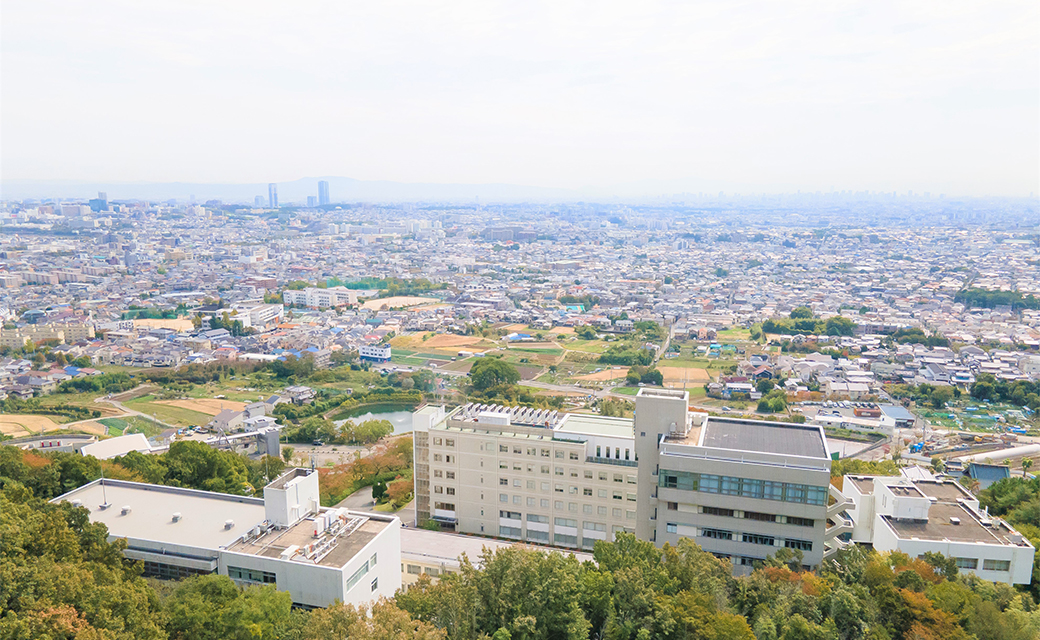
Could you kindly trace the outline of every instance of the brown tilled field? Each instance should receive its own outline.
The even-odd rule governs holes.
[[[0,415],[0,433],[14,437],[24,436],[64,428],[59,424],[53,421],[50,417],[41,415],[15,414]]]
[[[240,411],[244,409],[246,403],[237,401],[216,399],[180,399],[178,400],[158,400],[155,404],[162,404],[190,410],[210,415],[216,415],[223,409],[227,409],[236,411]]]
[[[665,382],[707,382],[711,379],[707,371],[703,369],[676,367],[660,366],[659,369],[664,377]]]
[[[588,374],[576,377],[577,380],[588,381],[608,381],[625,378],[626,377],[628,370],[627,366],[619,369],[608,369],[595,373]]]

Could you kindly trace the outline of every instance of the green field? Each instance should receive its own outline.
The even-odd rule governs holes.
[[[639,387],[619,386],[611,389],[612,392],[624,395],[636,396],[640,388]]]
[[[124,403],[128,408],[138,411],[170,425],[179,426],[205,425],[212,420],[212,416],[200,412],[173,406],[154,403],[154,396],[146,395]]]
[[[98,420],[98,422],[107,427],[109,436],[121,436],[127,426],[127,422],[125,420],[117,418],[106,418]]]

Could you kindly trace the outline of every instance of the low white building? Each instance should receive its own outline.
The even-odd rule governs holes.
[[[379,362],[388,362],[391,360],[392,350],[390,345],[379,344],[377,345],[363,345],[359,347],[358,352],[361,359]]]
[[[263,499],[118,480],[97,480],[55,499],[86,508],[92,521],[107,525],[110,540],[126,539],[126,557],[144,562],[144,575],[167,579],[214,573],[226,575],[240,585],[271,584],[290,594],[296,606],[323,607],[338,601],[359,606],[382,597],[392,597],[401,586],[400,521],[397,517],[320,508],[317,471],[293,468],[265,487]]]
[[[285,290],[282,295],[284,304],[297,304],[315,308],[326,308],[358,303],[358,298],[372,295],[376,292],[365,292],[341,287],[319,288],[310,287],[300,290]]]
[[[901,476],[844,476],[842,492],[854,505],[845,511],[853,521],[852,542],[872,544],[877,551],[900,551],[915,559],[927,552],[937,552],[955,559],[959,570],[974,573],[985,580],[1016,584],[1030,584],[1035,550],[1026,538],[1004,521],[981,510],[977,499],[954,480],[914,480]]]

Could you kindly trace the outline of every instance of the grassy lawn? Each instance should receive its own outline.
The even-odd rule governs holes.
[[[159,437],[167,428],[151,420],[138,416],[131,416],[125,419],[131,428],[126,433],[140,433],[149,438]]]
[[[751,333],[749,329],[729,329],[725,330],[717,331],[717,340],[721,341],[724,340],[738,340],[747,341],[751,339],[750,334]]]
[[[566,349],[598,354],[603,352],[608,348],[609,343],[599,340],[584,340],[578,339],[571,342],[564,343]]]
[[[564,353],[564,349],[550,347],[546,348],[526,348],[510,347],[508,351],[517,352],[522,352],[540,354],[560,356]]]
[[[174,406],[159,404],[152,401],[155,397],[147,395],[124,403],[127,407],[145,414],[168,424],[178,426],[205,425],[211,421],[212,416],[199,412]]]
[[[619,386],[612,389],[612,392],[624,395],[636,396],[640,388],[638,387]]]

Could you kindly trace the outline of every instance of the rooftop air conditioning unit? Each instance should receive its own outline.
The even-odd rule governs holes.
[[[82,505],[82,501],[79,499],[74,499],[70,501],[71,505],[75,507],[78,507]]]
[[[182,516],[180,512],[176,512],[172,514],[172,522],[178,522],[181,520]]]
[[[121,509],[121,515],[128,515],[132,510],[131,506],[129,505],[124,505]]]
[[[961,521],[960,522],[960,518],[956,517],[950,517],[950,523],[953,525],[959,525]]]
[[[224,528],[225,530],[229,530],[234,527],[234,520],[230,519],[227,519],[224,524]]]

